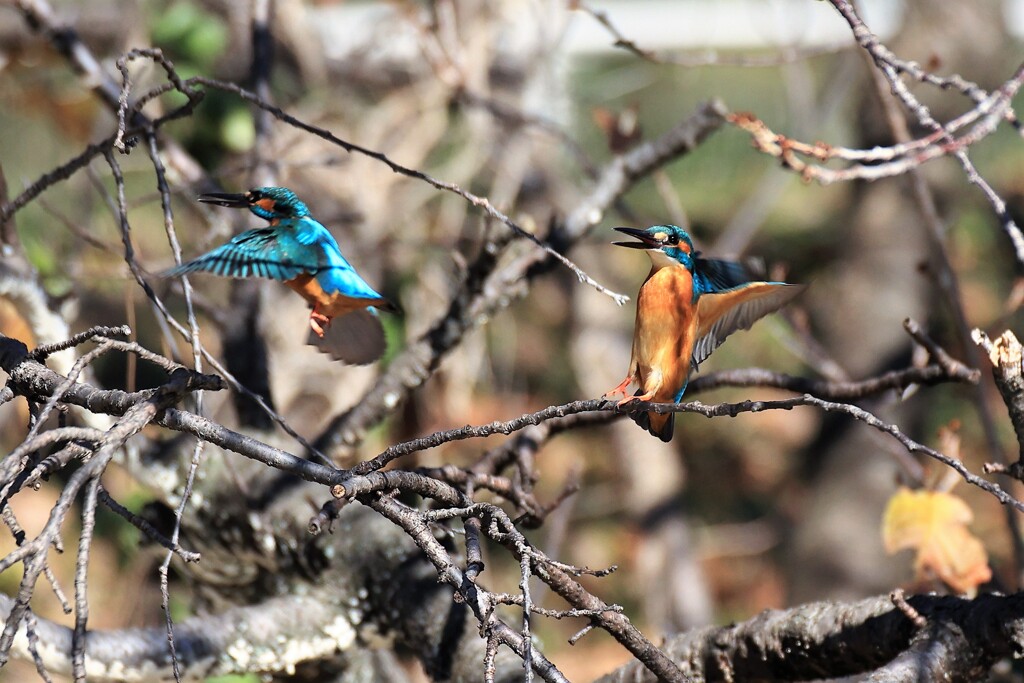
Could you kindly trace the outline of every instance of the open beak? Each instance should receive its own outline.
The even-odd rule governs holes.
[[[226,207],[235,208],[248,208],[250,205],[248,194],[214,193],[201,194],[198,198],[198,202],[213,204]]]
[[[613,245],[637,249],[658,249],[662,247],[662,243],[652,238],[648,233],[641,229],[625,227],[617,227],[613,229],[635,238],[641,241],[635,242],[613,242]]]

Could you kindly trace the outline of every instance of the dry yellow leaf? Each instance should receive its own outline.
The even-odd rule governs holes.
[[[973,512],[963,500],[947,492],[900,488],[889,501],[883,519],[882,532],[885,549],[891,554],[906,548],[916,549],[915,571],[918,579],[936,576],[957,592],[974,594],[978,586],[992,578],[983,544],[966,528],[973,518]]]

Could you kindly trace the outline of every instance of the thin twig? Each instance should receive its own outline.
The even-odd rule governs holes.
[[[73,674],[76,681],[86,682],[86,671],[85,664],[86,630],[89,611],[87,595],[88,562],[95,524],[95,514],[99,484],[99,476],[88,481],[82,506],[82,528],[79,539],[78,557],[76,561],[75,582],[75,624],[73,632],[72,647]]]

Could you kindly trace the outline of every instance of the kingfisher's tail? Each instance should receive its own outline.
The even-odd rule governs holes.
[[[403,311],[398,305],[387,299],[381,298],[379,302],[374,304],[373,307],[378,310],[401,315]]]
[[[674,430],[674,418],[676,416],[672,413],[661,414],[650,412],[636,412],[630,414],[630,418],[651,434],[659,438],[664,442],[669,442],[672,438]]]

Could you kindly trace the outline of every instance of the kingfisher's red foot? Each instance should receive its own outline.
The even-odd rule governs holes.
[[[651,401],[654,396],[654,392],[648,392],[641,395],[629,396],[619,401],[617,405],[622,406],[628,403],[636,401],[642,401],[644,402]]]
[[[311,312],[309,321],[311,329],[318,337],[323,338],[325,333],[325,329],[330,326],[331,319],[315,310]]]
[[[602,398],[607,399],[620,394],[626,396],[629,385],[633,382],[633,376],[627,376],[619,385],[603,394]]]

